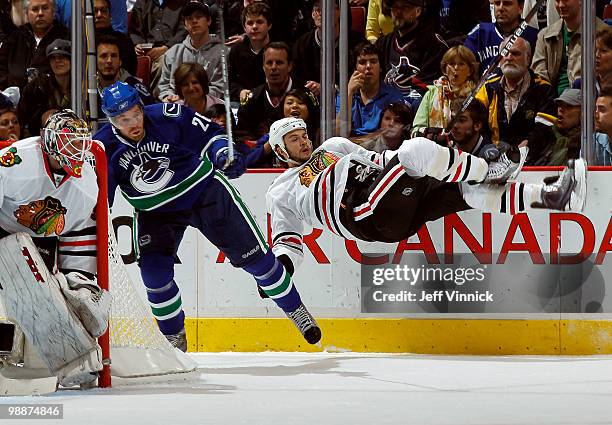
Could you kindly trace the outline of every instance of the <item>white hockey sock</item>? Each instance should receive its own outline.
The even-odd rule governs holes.
[[[510,214],[514,214],[529,210],[532,210],[531,205],[534,202],[541,202],[541,196],[542,184],[531,184],[516,182],[503,185],[496,185],[482,184],[476,185],[462,184],[461,188],[464,200],[473,208],[486,212],[493,212]]]
[[[426,138],[419,137],[404,142],[397,151],[398,158],[408,175],[415,177],[429,176],[444,182],[482,181],[486,177],[488,166],[485,160],[457,149],[444,147]]]

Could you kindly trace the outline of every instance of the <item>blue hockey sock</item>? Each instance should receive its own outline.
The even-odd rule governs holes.
[[[151,253],[142,257],[140,263],[140,271],[146,288],[147,296],[152,312],[158,323],[161,332],[165,335],[171,335],[176,334],[184,328],[184,322],[185,316],[183,311],[180,291],[176,283],[173,278],[174,274],[173,266],[174,261],[173,257],[169,257],[156,253]]]
[[[284,311],[288,313],[297,309],[301,304],[301,299],[299,294],[292,281],[291,277],[287,272],[284,267],[277,259],[271,251],[268,251],[264,257],[259,260],[254,264],[244,267],[244,270],[253,275],[257,283],[270,298]]]

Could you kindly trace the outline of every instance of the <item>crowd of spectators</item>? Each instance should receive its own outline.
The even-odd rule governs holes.
[[[336,55],[348,54],[348,104],[339,103],[340,68],[336,67],[336,132],[348,127],[351,140],[373,150],[395,149],[410,137],[421,136],[476,154],[487,144],[530,146],[529,165],[558,165],[581,155],[581,74],[582,0],[542,0],[524,31],[494,69],[489,69],[483,87],[473,93],[484,73],[538,0],[348,0],[350,8],[361,8],[364,18],[354,23],[349,12],[348,52],[339,52],[340,8],[336,0],[333,20]],[[322,142],[319,135],[323,6],[321,0],[225,0],[222,6],[225,40],[220,38],[220,7],[216,0],[92,0],[95,23],[98,92],[119,79],[137,88],[145,104],[176,101],[233,130],[235,142],[251,167],[283,167],[271,152],[268,139],[269,124],[285,116],[303,117],[316,147]],[[16,139],[38,134],[48,111],[71,105],[71,45],[70,24],[71,0],[0,0],[0,123],[0,140]],[[612,26],[612,1],[596,1],[595,71],[597,98],[595,109],[596,134],[593,141],[598,165],[612,165]],[[228,124],[223,97],[226,82],[235,120]],[[222,55],[227,58],[228,76],[224,82]],[[461,107],[472,93],[476,97],[466,109]],[[347,109],[349,122],[340,119]]]

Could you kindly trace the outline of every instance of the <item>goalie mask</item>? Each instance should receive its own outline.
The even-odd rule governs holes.
[[[61,166],[70,176],[81,177],[82,167],[85,159],[86,153],[90,150],[92,142],[91,137],[91,132],[86,122],[75,114],[72,110],[64,109],[51,115],[46,122],[43,130],[42,139],[42,147],[44,152],[58,161]]]

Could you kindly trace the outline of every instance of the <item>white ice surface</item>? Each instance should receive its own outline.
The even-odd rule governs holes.
[[[2,424],[15,425],[51,423],[88,425],[161,424],[166,425],[203,424],[322,425],[326,424],[495,425],[612,425],[612,357],[466,357],[391,355],[340,354],[262,353],[231,353],[209,354],[192,354],[201,368],[189,374],[145,379],[115,379],[113,388],[86,391],[62,390],[49,396],[0,398],[0,403],[63,403],[65,419],[52,421],[40,420],[1,421]]]

